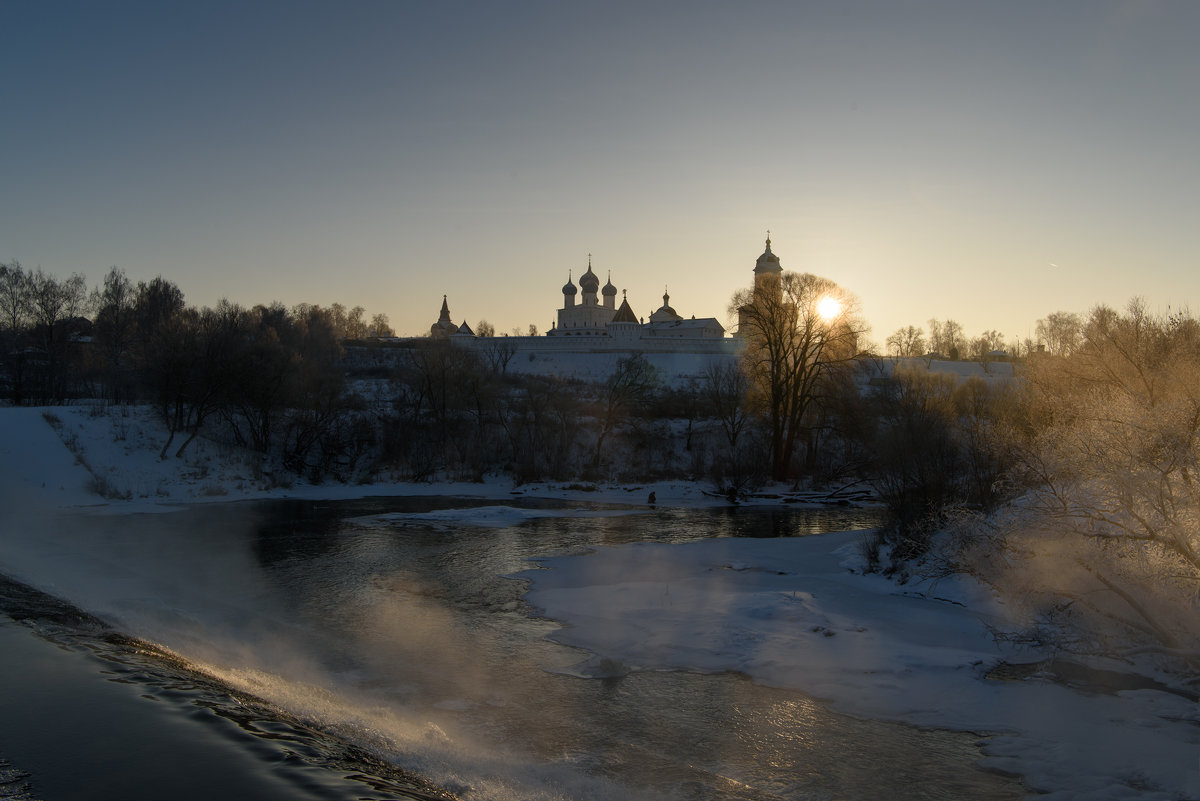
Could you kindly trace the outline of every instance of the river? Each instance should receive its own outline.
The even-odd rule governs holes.
[[[495,501],[427,497],[325,502],[279,501],[204,506],[163,514],[74,514],[28,522],[6,532],[1,570],[46,595],[9,583],[3,610],[61,650],[87,653],[94,673],[136,691],[122,703],[175,708],[172,743],[223,741],[242,760],[231,775],[264,786],[253,797],[537,799],[1009,799],[1024,794],[1020,782],[977,769],[981,737],[848,717],[803,694],[760,686],[739,675],[648,672],[603,679],[572,676],[569,667],[591,656],[550,640],[559,624],[539,618],[522,600],[526,583],[512,576],[535,565],[536,558],[637,541],[683,542],[708,537],[806,535],[868,527],[876,522],[870,511],[789,509],[653,510],[513,500],[530,519],[503,526],[472,524],[483,512],[444,517],[446,510],[495,505]],[[134,766],[94,760],[64,744],[58,763],[116,782]],[[44,770],[0,750],[36,791],[49,780]],[[218,797],[198,786],[193,798]]]

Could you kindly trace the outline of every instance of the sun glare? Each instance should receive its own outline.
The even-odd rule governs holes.
[[[826,321],[832,320],[838,316],[841,311],[842,304],[839,300],[831,296],[826,296],[818,302],[817,307],[818,314]]]

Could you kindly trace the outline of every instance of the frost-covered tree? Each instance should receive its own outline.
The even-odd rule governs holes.
[[[961,325],[952,319],[941,321],[932,318],[928,322],[929,332],[929,348],[935,353],[953,360],[957,360],[965,354],[968,344]]]
[[[1035,334],[1038,341],[1051,355],[1062,356],[1069,355],[1083,342],[1083,319],[1077,314],[1059,310],[1036,322]]]
[[[1149,313],[1140,301],[1133,301],[1123,315],[1101,306],[1092,312],[1079,346],[1065,358],[1048,355],[1030,361],[1025,372],[1027,432],[1020,448],[1021,478],[1031,493],[1023,509],[1022,531],[1039,533],[1037,548],[1053,543],[1061,558],[1059,581],[1072,571],[1079,574],[1072,596],[1079,607],[1156,638],[1165,645],[1197,644],[1194,614],[1186,605],[1200,595],[1200,323],[1186,313],[1162,317]]]
[[[975,360],[987,363],[991,357],[991,353],[1005,349],[1005,339],[1003,334],[995,330],[988,330],[970,341],[970,356]]]

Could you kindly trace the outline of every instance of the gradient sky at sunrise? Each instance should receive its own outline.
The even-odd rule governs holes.
[[[138,281],[160,274],[178,283],[190,303],[338,302],[388,314],[399,334],[427,333],[446,293],[454,320],[548,329],[569,271],[610,273],[641,317],[659,307],[665,284],[680,314],[726,318],[730,295],[748,282],[768,228],[785,269],[822,274],[857,294],[877,342],[902,325],[953,317],[973,336],[986,328],[1026,337],[1040,316],[1143,296],[1153,310],[1200,306],[1200,2],[1174,2],[662,2],[80,2],[3,0],[0,93],[0,258],[61,275],[82,271],[94,285],[113,264]]]

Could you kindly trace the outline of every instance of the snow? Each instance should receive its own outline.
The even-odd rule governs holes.
[[[30,408],[0,408],[0,485],[15,496],[40,506],[80,506],[93,505],[101,501],[88,489],[91,476],[42,417],[43,410]]]
[[[567,670],[582,676],[620,675],[633,670],[739,671],[762,683],[800,690],[853,715],[989,734],[983,763],[989,768],[1022,775],[1031,789],[1051,799],[1139,800],[1200,799],[1200,711],[1192,700],[1153,689],[1094,695],[1036,676],[1013,682],[986,678],[999,662],[1037,662],[1048,654],[1019,651],[992,638],[989,626],[1005,624],[1006,606],[988,590],[964,578],[906,585],[856,571],[861,531],[814,537],[774,539],[716,539],[680,544],[638,543],[601,548],[586,554],[548,558],[520,576],[530,582],[526,600],[562,625],[552,637],[594,655]],[[493,498],[496,503],[473,509],[432,511],[423,517],[429,525],[513,526],[532,517],[569,512],[514,508],[512,497],[567,497],[644,507],[652,490],[660,507],[722,504],[693,485],[670,484],[606,487],[514,486],[500,479],[481,484],[375,484],[368,486],[282,486],[243,455],[197,440],[182,459],[157,457],[166,435],[145,409],[94,411],[83,406],[51,409],[0,408],[0,490],[5,498],[0,536],[21,515],[43,509],[98,507],[105,514],[125,514],[207,501],[273,497],[349,497],[412,494]],[[388,515],[360,519],[363,525],[388,525]],[[42,416],[43,410],[59,419],[57,431]],[[109,489],[107,500],[92,492],[100,485]]]
[[[988,624],[1003,623],[1004,607],[982,588],[960,579],[929,586],[901,586],[882,577],[851,572],[861,532],[816,537],[762,540],[722,539],[680,544],[639,543],[599,549],[593,553],[543,559],[542,568],[521,574],[532,583],[526,600],[565,626],[553,638],[597,655],[568,672],[597,676],[639,670],[739,671],[764,684],[798,690],[829,701],[845,713],[930,727],[996,733],[986,747],[986,767],[1022,775],[1030,786],[1053,799],[1175,799],[1200,797],[1200,710],[1183,696],[1144,690],[1094,696],[1044,680],[1004,681],[986,679],[987,672],[1002,660],[1033,661],[1045,655],[1013,653],[993,640]]]
[[[250,453],[197,437],[178,459],[173,453],[183,441],[178,436],[165,459],[158,456],[169,434],[149,407],[80,406],[35,408],[0,407],[0,487],[19,494],[26,505],[47,508],[99,507],[110,513],[170,511],[184,504],[260,499],[308,498],[333,499],[373,496],[430,495],[503,499],[530,497],[644,505],[652,491],[660,505],[726,505],[724,498],[706,496],[702,487],[682,482],[656,482],[633,485],[527,484],[515,486],[509,477],[492,477],[484,482],[423,482],[379,481],[368,484],[310,484],[262,470],[261,462]],[[53,428],[42,415],[57,420]],[[455,512],[430,513],[446,516]]]

